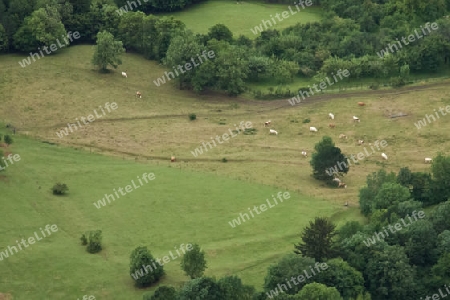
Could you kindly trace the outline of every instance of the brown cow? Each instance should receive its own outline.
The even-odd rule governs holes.
[[[171,158],[171,162],[175,162],[175,157],[173,155]]]
[[[331,123],[329,125],[330,128],[335,128],[335,124]]]
[[[363,102],[358,102],[358,105],[361,106],[365,106],[365,103]]]

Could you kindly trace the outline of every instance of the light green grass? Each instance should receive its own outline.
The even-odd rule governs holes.
[[[68,148],[58,147],[16,136],[15,143],[7,150],[19,154],[22,159],[0,174],[2,217],[0,221],[0,252],[10,245],[16,245],[15,240],[29,237],[47,224],[56,224],[60,230],[48,237],[0,262],[2,273],[0,281],[0,292],[11,293],[15,299],[75,299],[85,294],[94,295],[99,299],[139,299],[144,291],[134,288],[129,272],[129,255],[134,248],[140,245],[148,246],[154,256],[161,258],[182,243],[197,242],[205,249],[208,263],[207,275],[221,276],[235,274],[241,277],[245,283],[261,288],[267,267],[281,256],[291,251],[301,229],[316,215],[327,216],[342,210],[336,205],[330,205],[327,201],[310,198],[291,192],[292,197],[235,228],[231,228],[228,222],[237,217],[240,212],[248,212],[247,208],[262,204],[280,189],[173,168],[169,164],[159,166],[111,158]],[[153,172],[157,178],[106,206],[98,209],[92,203],[126,184],[146,172]],[[103,230],[104,248],[101,253],[93,255],[86,252],[79,239],[82,232],[96,229]],[[177,286],[188,279],[179,268],[180,259],[169,262],[165,267],[168,275],[160,282]],[[58,181],[66,183],[70,189],[68,195],[63,197],[53,196],[50,191],[51,186]]]
[[[270,28],[280,30],[298,23],[305,23],[317,21],[321,19],[321,9],[317,7],[305,7],[295,14],[289,13],[289,17],[280,21],[275,18],[275,14],[281,14],[285,11],[289,11],[289,4],[268,4],[254,1],[243,1],[239,5],[236,1],[214,0],[194,5],[188,9],[181,12],[168,13],[163,15],[172,16],[186,24],[187,28],[197,33],[207,33],[209,29],[216,24],[225,24],[233,33],[234,37],[238,37],[239,35],[243,35],[253,39],[257,37],[250,29],[260,25],[263,20],[270,20],[272,15],[275,19],[276,23]],[[296,12],[295,6],[291,5],[292,10]]]

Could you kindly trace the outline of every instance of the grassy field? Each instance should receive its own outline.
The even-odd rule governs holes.
[[[243,35],[253,39],[257,37],[251,30],[260,25],[263,20],[270,20],[272,16],[283,13],[285,11],[289,11],[288,4],[267,4],[259,2],[247,1],[242,1],[239,5],[235,1],[215,0],[194,5],[190,8],[181,12],[162,14],[161,15],[173,16],[176,19],[180,20],[186,24],[187,28],[197,33],[207,33],[210,28],[217,24],[225,24],[232,32],[235,37]],[[321,16],[321,9],[317,7],[306,7],[303,10],[300,5],[300,11],[292,15],[289,12],[289,17],[280,21],[275,18],[276,23],[270,28],[280,30],[298,23],[306,23],[320,20]],[[291,5],[292,11],[297,12],[295,5]]]
[[[207,275],[221,276],[235,274],[241,276],[246,283],[260,287],[267,267],[283,254],[291,251],[294,243],[298,241],[299,230],[307,224],[311,216],[320,215],[328,216],[344,211],[342,207],[323,200],[314,199],[291,192],[291,198],[235,228],[227,223],[249,208],[261,204],[280,190],[266,185],[260,185],[171,167],[170,162],[158,165],[124,160],[39,142],[25,137],[16,136],[15,142],[7,151],[20,155],[21,160],[13,164],[0,177],[2,216],[0,220],[0,251],[4,251],[8,245],[15,246],[15,240],[32,236],[47,224],[56,224],[60,230],[0,262],[2,273],[0,281],[0,292],[13,294],[15,300],[26,299],[75,299],[85,294],[94,295],[99,299],[139,299],[143,291],[133,287],[133,282],[129,274],[129,255],[134,248],[140,245],[146,245],[156,257],[162,257],[183,243],[197,242],[206,250],[208,264]],[[156,178],[99,210],[92,203],[102,198],[104,194],[125,186],[138,176],[152,171]],[[80,243],[79,237],[84,231],[102,229],[104,238],[104,248],[99,255],[88,254]],[[179,258],[165,265],[167,275],[161,283],[177,286],[188,279],[179,268]],[[51,195],[50,187],[58,181],[68,184],[70,190],[67,196],[61,197]]]
[[[197,242],[206,250],[209,266],[206,275],[238,274],[248,284],[261,288],[266,268],[280,256],[291,251],[300,231],[316,215],[328,215],[339,225],[348,220],[364,220],[357,211],[358,189],[364,184],[366,176],[382,167],[395,171],[406,165],[415,171],[428,171],[430,166],[423,163],[423,157],[432,157],[439,151],[448,153],[450,146],[448,139],[450,117],[443,117],[418,130],[413,123],[450,102],[449,81],[422,89],[404,89],[363,94],[312,97],[292,108],[285,99],[274,101],[254,101],[209,94],[198,95],[176,89],[172,82],[157,88],[152,82],[166,70],[157,64],[132,54],[125,54],[121,68],[108,74],[98,74],[89,63],[93,52],[92,46],[78,46],[65,49],[54,56],[46,57],[25,68],[19,66],[20,55],[1,56],[0,92],[1,98],[0,124],[12,123],[20,134],[9,151],[20,154],[22,160],[9,168],[0,181],[2,212],[0,242],[0,252],[20,237],[28,237],[45,224],[58,224],[59,232],[1,262],[0,292],[12,293],[16,299],[59,299],[94,294],[99,299],[139,299],[143,291],[134,289],[128,272],[129,254],[136,246],[145,245],[159,258],[181,243]],[[390,158],[384,162],[377,152],[352,167],[344,180],[348,185],[347,189],[332,190],[312,179],[309,159],[299,155],[302,149],[311,154],[314,146],[325,135],[330,135],[346,155],[364,151],[355,141],[362,138],[370,152],[369,143],[384,139],[389,145],[383,150]],[[233,229],[226,223],[251,206],[261,204],[274,192],[289,190],[294,198]],[[155,172],[156,180],[104,208],[96,209],[92,203],[114,188],[123,187],[143,172]],[[241,121],[251,121],[257,135],[239,135],[197,157],[190,153],[212,137],[226,133]],[[107,102],[117,102],[118,109],[60,139],[55,133],[82,116],[86,117]],[[82,231],[103,229],[105,248],[99,255],[88,255],[78,242]],[[187,280],[175,260],[167,265],[168,274],[162,283],[178,285]],[[57,180],[69,184],[69,196],[57,199],[48,190]],[[271,136],[262,124],[270,119],[279,136]],[[197,113],[197,120],[189,122],[188,113]],[[340,132],[348,135],[347,141],[337,139]],[[407,117],[389,118],[396,113],[406,113]],[[309,126],[318,127],[319,133],[309,133]],[[329,111],[337,116],[333,122],[327,118]],[[352,123],[352,115],[360,117],[361,123]],[[128,79],[120,77],[121,70],[127,70]],[[46,141],[61,144],[55,147],[38,141]],[[135,97],[136,91],[142,92],[142,100]],[[327,128],[330,122],[336,123],[336,129]],[[177,163],[169,163],[172,155],[176,156]],[[357,101],[365,101],[367,106],[359,107]],[[311,123],[301,123],[307,117]],[[342,207],[348,200],[349,208]]]

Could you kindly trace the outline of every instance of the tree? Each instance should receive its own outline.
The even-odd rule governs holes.
[[[160,280],[165,273],[164,269],[161,265],[154,267],[156,263],[152,254],[148,251],[147,247],[141,246],[133,250],[130,256],[130,276],[135,280],[135,284],[139,287],[144,287],[149,286],[154,283]],[[148,272],[148,267],[151,267],[150,272]],[[134,277],[132,276],[138,274],[138,276]],[[145,272],[142,269],[144,268]]]
[[[431,168],[433,177],[433,181],[435,182],[433,192],[435,194],[439,194],[440,201],[446,201],[450,196],[450,156],[443,156],[442,154],[438,154],[433,160]]]
[[[329,287],[323,284],[314,282],[315,283],[310,283],[304,286],[302,290],[297,294],[296,299],[301,300],[343,300],[338,290],[334,287]]]
[[[153,295],[150,293],[145,294],[144,293],[143,300],[172,300],[176,299],[177,295],[177,292],[175,288],[170,286],[159,286],[155,291]]]
[[[255,291],[254,287],[252,286],[243,285],[241,279],[234,275],[232,276],[228,276],[218,279],[217,283],[221,292],[221,298],[228,300],[251,300],[253,295]]]
[[[445,230],[450,230],[450,201],[446,201],[446,202],[441,203],[434,208],[431,213],[430,220],[433,224],[433,226],[437,233],[439,234]]]
[[[450,232],[449,230],[445,230],[439,234],[437,243],[438,245],[437,251],[438,255],[442,255],[444,253],[450,253]]]
[[[5,135],[4,137],[4,141],[8,146],[13,143],[13,140],[10,135]]]
[[[303,256],[311,257],[320,262],[326,259],[334,257],[337,253],[333,239],[336,234],[335,230],[336,226],[326,218],[316,217],[314,221],[310,221],[308,226],[304,229],[301,235],[302,243],[293,246],[295,247],[294,253],[299,254]]]
[[[123,15],[120,19],[118,30],[118,38],[123,42],[123,46],[127,49],[137,51],[143,53],[143,25],[145,14],[140,11],[136,12],[129,12]]]
[[[409,265],[409,260],[402,247],[397,245],[385,247],[384,251],[378,251],[374,252],[372,257],[368,263],[365,271],[366,285],[374,300],[383,300],[408,299],[415,298],[415,290],[416,284],[415,280],[416,272],[414,268]]]
[[[361,231],[363,231],[364,227],[360,222],[356,221],[348,221],[337,231],[338,237],[338,243],[342,242],[343,240],[351,237],[355,234]]]
[[[122,45],[122,41],[114,41],[114,36],[110,33],[106,31],[102,31],[97,34],[97,43],[92,61],[93,64],[99,67],[102,72],[106,71],[109,64],[116,69],[118,65],[122,64],[121,55],[125,50]]]
[[[312,156],[310,163],[313,169],[313,177],[319,180],[330,181],[334,178],[333,172],[330,172],[330,168],[334,168],[338,163],[340,167],[344,166],[339,173],[347,173],[349,170],[349,166],[345,162],[346,158],[341,152],[340,148],[336,147],[331,138],[325,135],[320,142],[315,145],[315,151]]]
[[[9,48],[9,42],[7,34],[2,24],[0,22],[0,52],[6,52]]]
[[[388,174],[384,169],[380,169],[378,172],[374,172],[366,177],[366,181],[367,187],[360,188],[359,198],[360,208],[362,213],[367,216],[372,212],[373,207],[373,203],[378,192],[383,184],[388,182],[392,183],[396,183],[396,175],[392,172]]]
[[[233,34],[229,28],[223,24],[217,24],[215,25],[209,29],[208,33],[209,39],[215,39],[219,41],[225,41],[229,43],[232,43],[233,39]]]
[[[315,282],[321,283],[327,286],[331,286],[337,289],[342,297],[345,299],[354,299],[360,294],[364,292],[364,280],[362,274],[340,258],[335,258],[337,259],[332,259],[327,262],[328,267],[326,271],[319,273],[315,279]]]
[[[66,184],[57,183],[52,187],[52,191],[54,195],[63,195],[69,190]]]
[[[192,244],[193,249],[184,254],[180,264],[182,269],[186,274],[188,276],[192,279],[198,278],[203,276],[204,271],[207,267],[204,251],[201,251],[199,244]]]
[[[299,283],[286,291],[287,294],[294,295],[298,293],[302,288],[303,286],[311,281],[308,277],[304,276],[305,269],[311,275],[310,266],[313,267],[316,261],[312,258],[308,257],[302,257],[291,253],[284,256],[275,264],[269,266],[264,282],[264,291],[269,292],[276,289],[280,283],[286,285],[286,281],[291,279],[293,277],[298,279]],[[304,278],[298,278],[300,275]]]
[[[66,32],[64,26],[61,21],[61,17],[57,9],[58,8],[48,6],[45,8],[41,8],[33,12],[30,16],[25,19],[23,24],[14,36],[14,44],[17,50],[26,52],[33,51],[38,52],[38,46],[56,44],[57,38],[62,42]]]
[[[225,47],[216,52],[216,57],[214,62],[217,67],[216,70],[216,76],[217,80],[215,84],[218,88],[227,91],[229,96],[235,96],[245,91],[246,84],[244,80],[248,77],[249,72],[248,61],[245,49],[234,45],[222,44]]]
[[[374,209],[386,209],[399,203],[410,200],[411,195],[410,194],[409,189],[399,184],[395,183],[384,183],[379,190],[375,197],[373,203]]]
[[[401,185],[408,188],[411,184],[412,180],[412,173],[408,167],[404,167],[403,169],[402,167],[398,173],[396,182]]]
[[[428,220],[423,219],[419,219],[413,223],[407,228],[406,235],[407,241],[405,247],[405,252],[408,256],[412,264],[424,267],[432,265],[436,262],[437,258],[436,256],[437,238],[438,236],[434,228],[432,223]]]
[[[205,50],[205,47],[199,44],[198,43],[193,33],[189,31],[180,35],[173,37],[169,47],[166,52],[166,56],[163,60],[164,65],[166,65],[173,72],[175,72],[171,69],[180,65],[183,67],[188,63],[190,64],[192,69],[188,70],[187,67],[184,72],[180,72],[179,76],[176,78],[179,82],[179,87],[181,90],[183,82],[190,85],[191,81],[198,69],[196,66],[191,63],[191,58],[194,58]]]
[[[100,230],[97,230],[93,231],[89,231],[88,235],[87,236],[87,246],[86,250],[90,253],[92,254],[100,252],[102,249],[102,231]]]
[[[207,277],[201,277],[189,281],[182,287],[180,291],[178,300],[193,300],[191,299],[200,300],[210,300],[208,299],[226,300],[221,297],[221,292],[220,288],[215,279]]]

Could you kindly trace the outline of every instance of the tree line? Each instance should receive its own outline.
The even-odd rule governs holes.
[[[411,73],[437,72],[450,66],[450,0],[434,0],[425,5],[413,0],[368,0],[362,4],[357,0],[323,0],[319,2],[323,10],[321,21],[293,25],[283,30],[270,29],[262,31],[254,41],[244,36],[234,37],[231,31],[223,24],[218,24],[210,28],[208,34],[195,34],[186,29],[185,24],[172,18],[160,17],[148,13],[179,10],[200,1],[190,0],[150,0],[121,16],[117,12],[118,8],[128,3],[124,0],[9,0],[0,0],[0,52],[27,52],[34,51],[68,31],[77,31],[82,35],[75,43],[95,43],[98,32],[107,31],[116,39],[122,41],[126,50],[140,53],[148,59],[164,63],[170,70],[176,63],[184,63],[204,49],[214,50],[217,56],[214,62],[206,63],[176,79],[180,88],[192,89],[198,92],[209,89],[226,91],[230,95],[237,95],[245,91],[250,82],[270,81],[277,86],[277,96],[292,96],[298,93],[282,87],[292,81],[296,76],[313,77],[318,80],[341,68],[349,70],[351,78],[369,78],[387,81],[396,86],[407,83]],[[438,28],[422,38],[394,53],[380,54],[382,50],[413,33],[428,22],[436,22]],[[261,96],[261,91],[254,91],[255,96]]]

